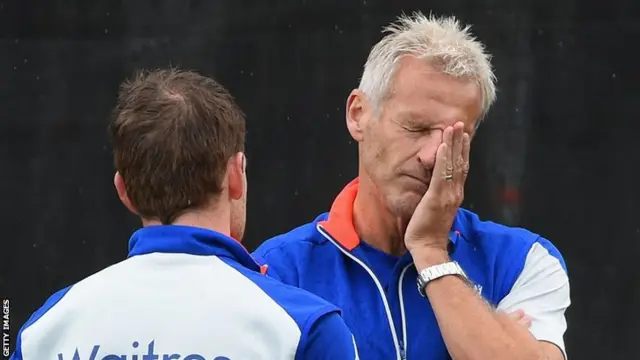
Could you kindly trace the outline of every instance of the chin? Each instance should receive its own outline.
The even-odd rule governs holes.
[[[390,210],[397,216],[404,219],[410,219],[414,212],[424,193],[420,194],[412,191],[407,191],[400,194],[388,198],[387,201]]]

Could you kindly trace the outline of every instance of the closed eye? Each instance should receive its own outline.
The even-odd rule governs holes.
[[[432,129],[428,128],[410,127],[405,127],[405,130],[412,133],[423,133],[425,134],[430,132],[431,130]]]

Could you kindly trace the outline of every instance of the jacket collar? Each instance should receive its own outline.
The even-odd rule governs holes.
[[[129,252],[128,257],[158,252],[163,253],[179,253],[206,256],[217,256],[232,259],[248,269],[264,273],[267,268],[261,268],[255,261],[241,243],[226,235],[212,230],[196,227],[176,225],[159,225],[141,228],[134,233],[129,241]]]
[[[351,251],[357,247],[361,241],[355,230],[353,219],[353,207],[356,196],[359,189],[359,178],[356,178],[344,187],[335,199],[331,207],[327,220],[319,222],[319,225],[338,243],[347,250]],[[457,216],[454,222],[450,236],[451,243],[454,248],[460,236],[464,236],[464,227],[462,221],[461,216]]]

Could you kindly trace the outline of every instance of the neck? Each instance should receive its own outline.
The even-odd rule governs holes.
[[[176,218],[171,225],[178,225],[195,227],[207,229],[221,233],[230,236],[230,213],[229,209],[222,206],[217,206],[214,208],[207,208],[192,210],[184,213]],[[156,225],[163,225],[157,220],[151,220],[143,219],[142,223],[144,227]]]
[[[406,227],[406,223],[392,213],[388,208],[383,198],[374,184],[365,176],[361,176],[359,188],[354,203],[354,223],[355,229],[360,238],[368,244],[382,251],[395,256],[402,256],[406,251],[403,234]]]

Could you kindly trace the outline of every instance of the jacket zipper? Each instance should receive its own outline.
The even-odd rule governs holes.
[[[397,360],[406,360],[406,355],[404,347],[406,346],[406,336],[404,307],[402,297],[400,297],[400,302],[402,318],[403,334],[403,338],[404,340],[402,346],[397,335],[389,304],[383,287],[371,269],[366,264],[349,252],[347,251],[341,246],[318,224],[316,229],[343,253],[365,269],[365,270],[373,280],[382,299],[391,333],[396,353]],[[403,269],[400,279],[403,279],[405,271],[407,270],[410,265],[409,265]],[[398,286],[401,295],[402,284],[402,280]]]
[[[403,360],[406,360],[407,346],[407,335],[406,314],[404,305],[403,292],[403,283],[406,272],[413,264],[411,263],[406,265],[403,269],[400,274],[398,286],[398,296],[400,305],[401,321],[402,336],[401,349],[401,356]]]

